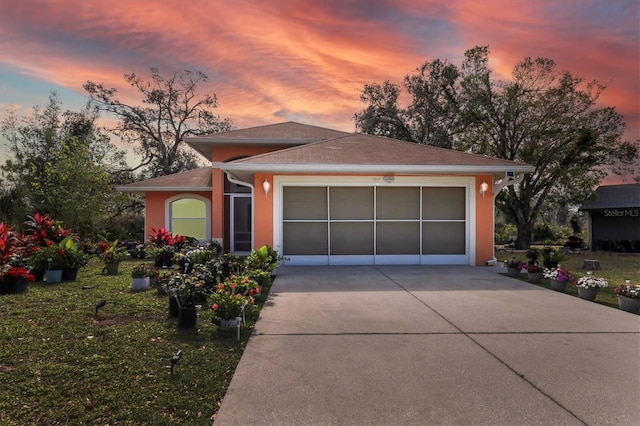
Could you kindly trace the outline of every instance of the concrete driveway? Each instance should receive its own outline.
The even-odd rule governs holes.
[[[466,424],[499,425],[605,425],[636,425],[640,423],[640,316],[624,312],[525,283],[497,274],[495,267],[435,266],[365,266],[361,267],[281,267],[279,273],[216,418],[215,425],[429,425]]]

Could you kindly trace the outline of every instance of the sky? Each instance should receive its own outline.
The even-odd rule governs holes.
[[[640,0],[224,0],[115,0],[103,1],[69,0],[0,0],[0,119],[10,107],[25,115],[36,105],[45,106],[51,90],[59,94],[65,109],[81,109],[88,100],[82,86],[88,79],[118,89],[122,101],[138,103],[140,98],[124,79],[125,72],[147,76],[153,66],[166,76],[193,67],[210,76],[207,84],[202,86],[203,93],[216,93],[219,102],[218,115],[230,118],[236,128],[292,121],[354,132],[354,114],[364,107],[359,98],[365,83],[400,82],[424,63],[437,58],[460,64],[465,51],[476,46],[490,46],[490,65],[496,78],[509,78],[514,65],[526,57],[546,57],[555,60],[557,67],[589,81],[595,79],[608,87],[599,100],[600,106],[614,106],[627,122],[626,138],[634,140],[640,139]]]

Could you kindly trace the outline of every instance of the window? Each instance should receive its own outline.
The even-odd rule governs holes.
[[[208,240],[208,225],[209,221],[208,212],[208,200],[197,198],[184,197],[169,202],[169,207],[170,229],[173,235],[181,235],[195,238],[202,241]]]

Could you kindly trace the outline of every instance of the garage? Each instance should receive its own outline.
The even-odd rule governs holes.
[[[463,179],[437,185],[411,182],[411,178],[393,178],[400,182],[377,184],[366,183],[366,179],[343,178],[341,183],[319,185],[307,182],[289,182],[285,179],[280,181],[281,195],[281,226],[278,232],[281,236],[282,252],[291,264],[320,265],[363,264],[470,264],[470,230],[468,182]]]

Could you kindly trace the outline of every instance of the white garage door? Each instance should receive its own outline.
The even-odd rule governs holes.
[[[303,186],[290,185],[282,187],[282,254],[296,264],[468,264],[469,233],[467,199],[467,188],[463,186]]]

